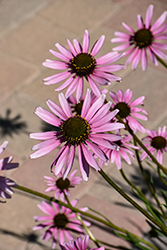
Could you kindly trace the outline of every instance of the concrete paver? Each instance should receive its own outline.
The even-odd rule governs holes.
[[[43,125],[41,121],[33,112],[37,106],[47,107],[45,102],[48,98],[56,102],[58,101],[57,93],[53,90],[59,85],[47,86],[43,84],[42,79],[53,74],[56,71],[42,67],[42,62],[47,58],[51,59],[55,58],[47,50],[52,49],[56,50],[54,44],[57,42],[67,47],[66,37],[71,41],[75,38],[82,42],[84,30],[88,29],[90,33],[91,47],[102,34],[106,37],[104,45],[98,55],[99,56],[110,51],[117,44],[111,44],[110,39],[114,36],[114,32],[123,30],[121,23],[122,21],[136,28],[136,15],[141,13],[144,18],[147,6],[153,2],[149,0],[136,1],[132,0],[105,0],[105,4],[100,0],[55,0],[6,0],[0,0],[0,57],[2,64],[0,69],[1,79],[0,120],[0,142],[6,140],[10,142],[4,155],[13,155],[15,160],[19,161],[21,167],[6,174],[17,182],[17,183],[41,192],[45,191],[46,185],[43,179],[43,175],[50,175],[50,165],[57,153],[57,149],[45,156],[35,160],[30,160],[31,147],[36,144],[36,140],[29,140],[28,133],[42,131]],[[51,241],[46,243],[40,239],[40,232],[33,232],[32,228],[35,224],[32,216],[42,214],[37,205],[41,200],[30,195],[26,195],[16,190],[11,200],[6,203],[0,205],[0,249],[9,250],[50,249]],[[78,206],[90,206],[107,216],[120,226],[124,226],[135,233],[142,236],[148,231],[148,226],[141,214],[133,208],[115,191],[110,188],[95,171],[91,170],[89,182],[81,184],[72,191],[71,199],[75,198],[79,199]],[[108,87],[109,91],[115,91],[120,88],[124,91],[128,88],[133,89],[134,99],[142,95],[146,96],[144,107],[149,114],[149,121],[142,123],[150,129],[166,125],[167,117],[166,104],[166,71],[162,66],[156,67],[149,61],[149,67],[144,73],[139,65],[135,72],[131,70],[131,64],[125,71],[115,72],[123,78],[122,83],[114,83]],[[95,224],[91,228],[96,237],[106,242],[110,238],[113,244],[127,246],[127,243],[105,231],[101,239],[101,232]],[[131,191],[122,180],[116,166],[112,164],[104,169],[122,188],[132,195]],[[123,163],[124,171],[139,184],[142,184],[135,163],[130,167]],[[153,20],[157,19],[167,7],[167,2],[163,0],[154,0],[154,15]],[[10,134],[4,134],[1,125],[7,118]],[[22,122],[22,127],[17,130],[17,124]],[[124,63],[126,58],[122,58],[119,63]],[[77,158],[73,167],[78,167]]]

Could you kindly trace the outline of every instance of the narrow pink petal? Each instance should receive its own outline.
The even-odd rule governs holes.
[[[42,211],[47,214],[52,215],[56,214],[55,213],[55,212],[52,207],[53,206],[50,206],[47,202],[43,201],[42,200],[41,204],[38,204],[38,206],[40,209]]]
[[[93,132],[99,133],[102,132],[111,131],[123,128],[125,128],[124,124],[120,123],[109,123],[111,124],[106,124],[101,126],[100,128],[100,126],[95,128],[93,128]]]
[[[75,156],[75,146],[72,146],[70,151],[69,154],[67,161],[66,167],[63,174],[63,179],[67,179],[66,178],[71,170],[72,168]],[[74,174],[69,177],[74,177],[72,176],[76,173],[74,171]]]
[[[141,57],[142,50],[140,49],[136,51],[138,52],[137,53],[134,58],[132,64],[132,68],[133,70],[136,69],[137,66],[140,61]]]
[[[8,141],[4,141],[0,146],[0,154],[4,151],[8,144]]]
[[[82,45],[83,53],[87,53],[89,49],[89,42],[90,40],[88,30],[85,30],[85,33],[84,33]]]
[[[94,154],[105,162],[107,161],[107,158],[103,151],[101,150],[99,146],[98,146],[94,143],[91,142],[87,140],[86,143],[90,149],[91,149]]]
[[[96,56],[103,45],[105,38],[105,37],[106,36],[102,35],[93,46],[91,50],[91,54],[93,57]]]
[[[137,15],[137,24],[139,29],[140,29],[144,28],[143,21],[141,15]]]
[[[155,46],[150,46],[152,51],[154,52],[154,54],[158,56],[162,59],[167,60],[167,55],[161,51],[157,48],[153,47]]]
[[[158,61],[155,55],[149,47],[147,47],[147,50],[151,60],[156,66],[158,65]]]
[[[44,66],[52,69],[63,70],[68,68],[68,64],[64,62],[60,61],[56,61],[48,59],[46,59],[46,61],[41,64]]]
[[[167,23],[164,23],[163,25],[154,31],[152,32],[154,37],[156,37],[156,35],[158,35],[163,32],[166,32],[167,30]]]
[[[84,154],[82,150],[82,148],[79,144],[78,147],[78,155],[79,161],[80,171],[82,175],[84,181],[88,181],[89,173],[89,165],[86,160],[84,156]]]
[[[95,122],[95,123],[102,119],[108,112],[111,106],[111,102],[109,102],[105,104],[96,112],[96,114],[90,119],[89,123],[92,124]]]
[[[67,144],[64,148],[64,149],[61,153],[57,159],[54,171],[54,174],[57,175],[59,174],[66,162],[69,154],[69,150],[70,148]]]
[[[153,42],[152,45],[160,49],[167,50],[167,44],[165,44]],[[166,35],[166,40],[167,38],[167,33]]]
[[[37,107],[35,111],[35,114],[39,115],[37,116],[39,117],[46,122],[57,127],[61,127],[60,126],[62,122],[60,119],[48,111],[41,107]]]
[[[90,107],[91,103],[91,93],[90,89],[87,89],[87,90],[83,104],[81,114],[81,116],[85,118],[86,115]]]
[[[130,35],[126,33],[122,32],[115,32],[114,35],[120,37],[126,38],[130,38]]]
[[[93,73],[93,75],[106,79],[108,79],[108,81],[121,81],[121,77],[118,76],[111,73],[100,71],[97,70],[99,69],[95,69]]]
[[[61,53],[58,52],[51,49],[48,51],[56,57],[64,61],[67,61],[68,63],[69,59],[69,58]]]
[[[100,137],[101,134],[91,134],[89,137],[89,139],[93,141],[95,143],[105,148],[111,149],[113,150],[117,150],[118,148],[118,146],[108,139],[111,139],[109,138],[105,138],[105,137],[103,138],[102,136]],[[114,141],[116,141],[119,139],[117,138],[118,139]],[[103,133],[102,135],[104,135]]]
[[[110,96],[113,100],[115,103],[119,103],[119,100],[116,94],[115,93],[111,91],[110,93],[109,91]]]
[[[70,85],[74,79],[74,77],[72,76],[69,78],[62,84],[57,88],[56,87],[55,91],[60,91],[64,89]]]
[[[67,38],[67,42],[70,49],[73,55],[76,56],[77,54],[77,53],[75,49],[69,40]]]
[[[80,78],[77,76],[72,83],[68,88],[65,94],[66,98],[67,98],[71,95],[73,94],[76,89],[78,85],[79,81]]]
[[[73,39],[73,41],[74,47],[78,54],[82,52],[82,49],[80,43],[76,40],[78,39]]]
[[[53,137],[52,139],[49,139],[45,141],[43,141],[37,144],[32,147],[32,150],[37,150],[42,148],[45,147],[49,146],[54,144],[55,146],[55,148],[61,144],[60,140],[55,140],[58,139]]]
[[[101,170],[100,169],[100,168],[97,163],[95,159],[91,153],[88,149],[84,144],[81,144],[81,145],[83,152],[85,158],[89,165],[92,167],[97,171]]]
[[[100,126],[100,127],[105,124],[109,123],[113,118],[113,117],[117,116],[116,115],[119,111],[120,110],[116,109],[115,110],[105,115],[102,119],[97,121],[95,120],[91,126],[91,127],[93,131],[93,128]]]
[[[153,31],[159,27],[165,20],[167,16],[167,11],[165,11],[156,21],[152,26],[150,30]]]
[[[57,116],[61,118],[62,120],[66,120],[67,118],[66,114],[64,112],[57,104],[52,101],[48,99],[46,102],[51,111]]]
[[[66,98],[63,93],[60,93],[58,97],[59,97],[59,101],[64,112],[67,116],[68,117],[74,116],[72,114],[71,108]]]
[[[142,96],[138,98],[130,103],[130,107],[135,106],[141,104],[142,105],[145,98],[145,96]]]
[[[122,37],[118,37],[111,39],[111,42],[114,43],[125,43],[129,42],[130,34],[129,37],[126,38]]]
[[[129,43],[125,43],[127,44],[124,44],[117,46],[112,49],[114,51],[121,51],[126,49],[130,47],[131,45]],[[112,42],[113,42],[113,41],[112,40]]]
[[[119,54],[116,52],[110,52],[102,56],[97,59],[96,60],[97,65],[100,65],[109,64],[117,60],[118,60],[118,58]]]
[[[102,77],[100,77],[94,74],[91,74],[91,76],[95,82],[96,81],[98,84],[103,85],[110,85],[110,84],[109,80]]]
[[[76,98],[77,104],[79,102],[83,94],[84,82],[83,77],[79,78],[78,84],[76,92]]]
[[[135,49],[129,57],[126,62],[126,66],[127,65],[132,62],[137,55],[139,50],[138,48],[136,49]]]
[[[142,51],[141,55],[142,67],[143,71],[145,71],[147,67],[148,64],[147,59],[146,49],[144,48],[140,51]]]
[[[153,10],[154,6],[153,5],[149,5],[149,6],[146,13],[145,22],[145,28],[148,29],[151,27],[151,23],[153,15]]]
[[[63,46],[58,43],[55,44],[55,45],[61,53],[69,59],[73,59],[71,58],[73,57],[70,51],[68,50]]]
[[[157,153],[157,160],[161,165],[163,161],[163,154],[161,150],[158,150]]]
[[[71,72],[67,72],[69,71],[65,72],[62,72],[54,75],[50,77],[48,77],[42,80],[46,81],[43,83],[46,85],[50,85],[55,84],[66,79],[67,78],[71,75]]]
[[[104,71],[109,73],[110,72],[115,72],[120,70],[125,69],[125,66],[121,64],[115,64],[113,65],[109,65],[97,67],[95,68],[99,71],[103,71],[104,73]]]
[[[124,94],[124,95],[123,99],[125,103],[129,103],[131,101],[133,94],[133,92],[129,89],[127,89]]]
[[[32,154],[30,156],[31,160],[32,159],[38,158],[47,154],[54,150],[56,147],[60,145],[60,142],[58,141],[57,140],[55,144],[48,145],[45,147],[41,148]]]
[[[102,106],[105,100],[106,96],[105,94],[102,94],[92,105],[89,109],[85,117],[86,120],[89,121],[100,107]]]
[[[101,94],[100,90],[98,86],[93,79],[88,76],[88,81],[92,90],[97,97],[99,97]]]
[[[123,22],[122,23],[123,27],[129,31],[130,33],[134,34],[135,33],[133,29],[128,26],[128,25]]]
[[[131,161],[128,155],[122,150],[121,149],[121,154],[125,161],[130,165],[131,165]]]
[[[131,113],[131,115],[137,118],[144,120],[148,120],[149,119],[145,116],[138,113]]]
[[[122,90],[120,88],[118,91],[117,89],[118,100],[119,98],[120,102],[124,102],[124,94]]]

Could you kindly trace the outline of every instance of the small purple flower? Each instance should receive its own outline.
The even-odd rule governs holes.
[[[99,146],[102,146],[107,148],[114,149],[118,147],[112,142],[121,138],[118,135],[110,134],[106,131],[113,131],[119,129],[124,128],[124,124],[117,122],[110,122],[120,110],[116,109],[110,113],[111,103],[109,102],[104,105],[105,97],[107,97],[103,94],[91,105],[92,102],[91,97],[91,92],[88,88],[82,107],[81,115],[77,114],[78,115],[73,114],[69,104],[63,93],[59,93],[59,101],[61,105],[61,108],[55,103],[50,100],[47,101],[47,104],[54,114],[40,107],[37,108],[35,112],[39,117],[50,124],[55,126],[55,131],[51,131],[40,133],[34,133],[30,134],[30,137],[38,140],[45,140],[31,148],[38,151],[30,155],[30,158],[36,158],[47,154],[59,146],[63,143],[63,145],[57,154],[52,164],[51,169],[55,175],[59,174],[65,166],[63,177],[64,180],[71,170],[74,160],[76,147],[78,150],[78,154],[80,170],[83,178],[86,182],[88,180],[89,172],[89,166],[93,167],[97,171],[101,170],[94,156],[94,154],[105,162],[109,160]]]
[[[58,70],[62,70],[64,71],[51,76],[44,79],[46,85],[56,84],[61,81],[66,81],[54,91],[61,91],[68,87],[66,94],[67,99],[76,89],[76,98],[78,103],[83,93],[84,83],[84,78],[89,82],[90,86],[93,91],[95,95],[99,97],[101,94],[99,89],[98,84],[102,85],[106,85],[110,84],[110,81],[120,81],[122,78],[111,73],[117,71],[121,70],[125,68],[125,66],[118,64],[112,65],[110,64],[120,59],[123,55],[123,53],[119,54],[116,52],[110,52],[96,59],[95,58],[101,48],[103,44],[105,39],[104,35],[99,38],[93,46],[89,53],[89,45],[90,41],[89,34],[86,29],[83,38],[82,46],[75,38],[73,41],[73,46],[67,38],[69,50],[57,43],[55,45],[60,52],[49,50],[53,55],[62,61],[56,61],[47,59],[43,64],[45,66],[49,68]]]
[[[142,65],[142,70],[146,70],[148,62],[147,61],[147,51],[150,57],[150,58],[155,65],[158,65],[157,56],[163,60],[167,60],[167,55],[160,50],[167,50],[167,44],[163,44],[161,40],[167,40],[167,23],[163,23],[167,16],[167,11],[164,12],[156,21],[152,26],[151,23],[153,15],[153,10],[154,6],[150,4],[147,10],[144,24],[141,14],[137,16],[137,23],[139,28],[136,32],[126,24],[122,23],[123,27],[130,33],[119,32],[115,32],[115,36],[118,36],[110,41],[113,42],[123,43],[122,45],[118,46],[113,49],[115,51],[121,51],[127,49],[126,55],[130,55],[126,62],[126,66],[127,65],[132,62],[132,69],[136,69],[137,66],[141,59]]]
[[[77,170],[75,169],[69,176],[68,178],[64,179],[63,178],[63,174],[60,172],[57,177],[60,177],[56,180],[53,178],[48,176],[44,176],[46,182],[49,187],[44,191],[46,192],[51,191],[55,191],[55,192],[54,196],[56,200],[57,199],[60,197],[61,200],[64,201],[65,201],[64,193],[69,197],[70,195],[69,188],[74,188],[76,184],[77,185],[81,183],[82,179],[80,176],[73,176],[76,174]]]
[[[68,243],[69,242],[63,242],[65,243],[61,244],[60,245],[61,250],[87,250],[88,248],[89,240],[89,236],[87,235],[86,234],[83,238],[83,239],[80,237],[76,238],[78,239],[72,240]],[[105,250],[105,248],[103,247],[99,247],[101,248],[92,248],[89,250]]]
[[[52,247],[54,249],[58,240],[58,233],[59,235],[59,240],[60,244],[64,243],[65,239],[65,235],[68,240],[72,240],[74,238],[73,237],[70,232],[70,229],[78,234],[84,234],[81,223],[76,217],[75,213],[70,210],[70,209],[63,206],[61,208],[57,203],[53,202],[52,201],[50,206],[46,201],[42,201],[42,203],[38,205],[39,209],[47,215],[39,216],[34,216],[34,219],[39,222],[44,221],[33,228],[33,230],[39,230],[44,229],[46,230],[42,236],[43,240],[47,241],[52,237],[53,240]],[[72,200],[71,204],[74,208],[77,203],[77,200]],[[85,207],[80,209],[81,211],[85,211],[85,212],[89,209]],[[84,222],[86,226],[90,226],[90,222],[85,221]]]
[[[154,130],[147,130],[148,137],[147,135],[142,141],[144,144],[148,149],[152,155],[156,152],[157,158],[157,160],[161,165],[163,161],[163,152],[167,152],[167,135],[166,126],[162,127],[164,128],[159,127],[158,132]],[[146,152],[145,151],[141,154],[140,158],[142,162],[147,156],[148,156]]]
[[[124,94],[122,90],[119,90],[118,89],[117,94],[113,92],[110,92],[110,95],[113,100],[116,104],[112,103],[112,108],[114,109],[118,109],[119,111],[118,115],[122,118],[124,122],[128,124],[131,129],[132,129],[135,134],[137,130],[138,130],[144,133],[146,130],[136,119],[136,118],[144,120],[147,120],[147,117],[145,115],[147,115],[147,112],[143,109],[139,107],[135,107],[138,105],[144,105],[143,102],[145,98],[146,97],[142,96],[133,101],[131,101],[133,94],[133,92],[129,89],[127,89]],[[140,114],[139,112],[143,113],[144,115]]]
[[[13,192],[11,188],[16,186],[15,182],[10,179],[3,176],[0,176],[0,197],[8,199],[9,198],[11,198],[11,196],[13,193]],[[19,164],[17,163],[11,163],[13,157],[7,157],[3,159],[0,159],[0,170],[9,170],[18,167]],[[4,141],[2,145],[0,147],[0,154],[4,151],[8,143],[7,141]]]
[[[121,156],[130,166],[131,164],[130,156],[133,160],[135,158],[134,153],[130,150],[133,149],[139,149],[138,147],[128,143],[126,143],[131,141],[132,137],[131,135],[122,135],[122,139],[118,141],[114,142],[118,145],[118,150],[116,150],[104,149],[104,151],[107,156],[111,161],[111,163],[115,163],[119,171],[122,167],[121,160]],[[100,167],[103,163],[102,161],[98,164],[100,164]],[[117,134],[120,135],[120,133]]]

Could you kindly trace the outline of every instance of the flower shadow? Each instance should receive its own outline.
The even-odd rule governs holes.
[[[8,136],[12,137],[14,133],[15,134],[19,134],[21,132],[28,134],[27,130],[26,132],[27,125],[25,121],[21,121],[21,115],[19,114],[13,117],[11,117],[11,109],[8,109],[7,108],[5,117],[2,117],[0,114],[0,133],[1,137],[4,137],[8,135]]]

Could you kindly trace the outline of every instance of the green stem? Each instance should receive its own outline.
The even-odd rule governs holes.
[[[167,68],[167,64],[160,58],[156,55],[157,60],[166,68]]]
[[[117,184],[112,181],[105,173],[102,169],[99,172],[104,179],[121,195],[136,208],[146,217],[160,228],[161,228],[161,229],[167,236],[167,230],[166,226],[163,225],[159,222],[146,211],[138,204],[129,196],[122,190],[117,186]]]
[[[59,200],[54,199],[54,197],[51,197],[47,195],[41,193],[30,189],[19,185],[18,184],[15,188],[22,191],[36,196],[49,201],[55,202],[61,206],[67,207],[68,208],[72,210],[73,212],[81,214],[85,216],[101,223],[113,229],[121,232],[125,234],[126,236],[127,232],[133,237],[137,239],[141,242],[155,250],[158,250],[155,246],[141,238],[130,232],[129,232],[126,230],[117,226],[111,222],[109,221],[104,220],[98,217],[83,211],[78,209],[75,207],[71,206],[71,204],[68,204],[63,202]]]
[[[152,186],[148,180],[148,179],[141,163],[139,155],[137,150],[135,150],[136,158],[139,165],[140,170],[147,185],[149,189],[157,204],[157,205],[161,211],[162,213],[164,218],[166,219],[167,217],[162,207],[156,194],[155,191]],[[134,138],[134,144],[136,147],[136,142]]]

